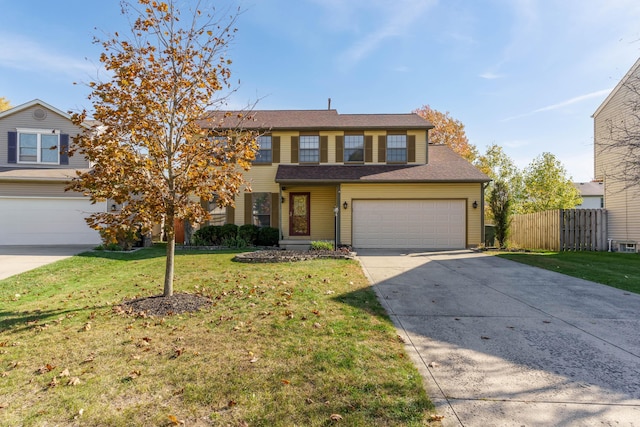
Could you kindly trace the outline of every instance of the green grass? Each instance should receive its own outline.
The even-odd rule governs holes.
[[[502,253],[497,256],[515,261],[576,277],[600,283],[631,292],[640,293],[640,255],[611,252],[588,252],[527,252]]]
[[[341,426],[424,426],[433,408],[425,393],[419,373],[408,359],[391,323],[368,284],[357,262],[346,260],[320,260],[283,264],[245,264],[232,262],[233,253],[179,252],[176,258],[175,291],[210,295],[215,305],[194,314],[156,318],[126,316],[113,308],[125,299],[161,294],[164,268],[164,248],[156,247],[130,254],[86,253],[0,282],[0,425],[169,426],[183,420],[189,426],[229,425],[270,426],[332,426],[331,414],[342,415]]]

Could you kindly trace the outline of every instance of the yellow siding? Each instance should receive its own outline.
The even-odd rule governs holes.
[[[299,186],[291,187],[287,186],[287,190],[283,194],[286,202],[281,205],[282,219],[282,232],[285,240],[334,240],[334,215],[333,210],[336,205],[336,186],[321,187],[317,186]],[[289,192],[299,193],[310,192],[311,236],[289,236]]]
[[[635,241],[640,243],[640,192],[637,185],[625,189],[628,183],[619,179],[621,165],[627,149],[614,149],[608,148],[609,144],[618,137],[610,128],[610,123],[623,123],[627,117],[631,114],[630,107],[633,103],[632,97],[637,97],[637,94],[630,93],[629,89],[623,85],[594,116],[594,144],[595,178],[604,182],[605,190],[604,200],[607,211],[608,237],[614,241]],[[631,79],[640,78],[640,68],[638,68],[635,75],[630,75]]]
[[[353,200],[365,199],[370,200],[417,199],[449,199],[466,200],[467,220],[466,218],[467,228],[466,233],[467,247],[474,247],[482,243],[482,210],[479,205],[475,210],[472,205],[474,201],[481,203],[482,199],[482,183],[465,183],[461,184],[451,183],[426,183],[424,184],[345,184],[341,185],[340,200],[341,206],[345,201],[349,204],[347,209],[340,208],[340,243],[352,245],[352,213],[351,209]]]

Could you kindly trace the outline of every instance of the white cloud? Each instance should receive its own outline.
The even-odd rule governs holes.
[[[375,3],[361,3],[359,7],[376,8],[375,12],[382,20],[382,25],[375,25],[375,30],[367,33],[348,48],[341,55],[341,60],[351,65],[354,65],[369,55],[379,47],[381,43],[388,39],[402,36],[407,33],[412,24],[422,17],[427,10],[436,4],[436,0],[424,1],[426,0],[403,0],[392,3],[383,2]],[[340,6],[342,13],[346,13],[343,8],[345,6]],[[353,11],[349,15],[358,16]],[[340,2],[341,5],[349,2]]]
[[[86,60],[82,60],[75,57],[68,56],[57,51],[15,34],[0,33],[0,39],[5,40],[5,42],[0,44],[0,67],[13,69],[34,71],[35,70],[48,74],[54,73],[67,76],[78,79],[90,76],[95,77],[98,67]],[[12,42],[6,42],[8,40]]]
[[[560,109],[573,104],[579,103],[583,101],[595,98],[600,98],[604,99],[612,90],[614,88],[609,88],[574,97],[558,103],[539,108],[530,112],[514,116],[509,117],[501,120],[501,122],[505,122],[534,115],[538,113]]]
[[[479,75],[479,77],[486,79],[490,79],[488,80],[503,78],[504,76],[504,74],[499,74],[488,71],[484,73]]]

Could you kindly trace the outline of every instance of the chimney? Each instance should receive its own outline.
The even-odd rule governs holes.
[[[331,98],[328,98],[328,110],[331,110]]]

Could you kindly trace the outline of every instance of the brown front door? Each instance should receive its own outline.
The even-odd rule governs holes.
[[[290,219],[289,224],[289,234],[292,236],[310,236],[310,193],[290,193],[290,201],[289,205],[290,209],[289,213]]]

